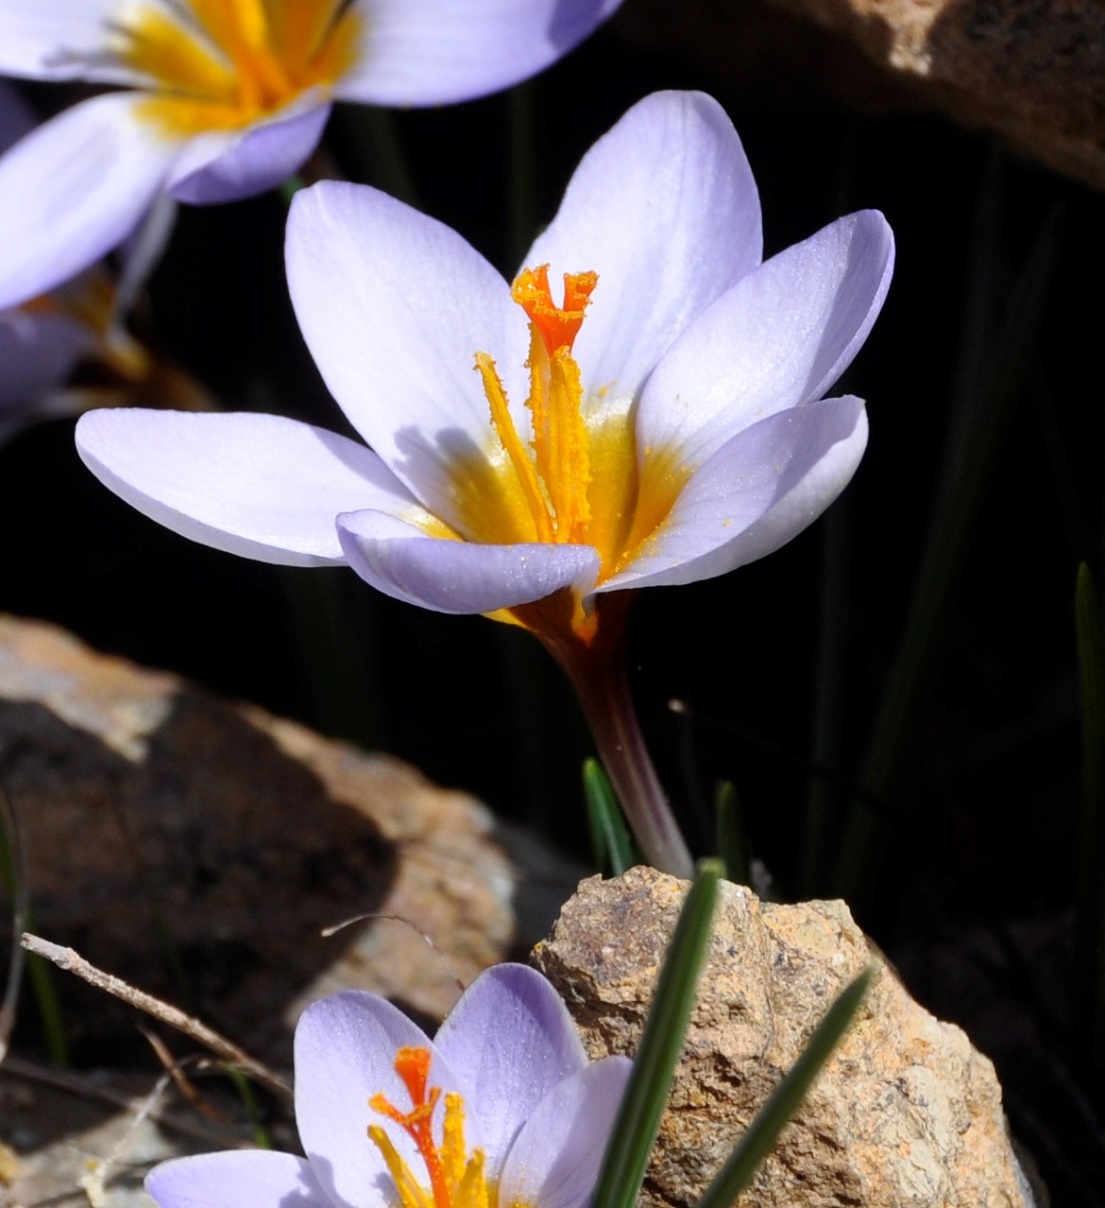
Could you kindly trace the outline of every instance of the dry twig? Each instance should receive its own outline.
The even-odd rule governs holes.
[[[91,985],[116,997],[179,1031],[210,1050],[223,1060],[235,1066],[248,1076],[283,1097],[291,1097],[291,1088],[285,1080],[232,1042],[198,1020],[173,1006],[92,965],[72,949],[55,944],[25,932],[21,938],[22,947],[50,961],[62,969],[80,977]]]

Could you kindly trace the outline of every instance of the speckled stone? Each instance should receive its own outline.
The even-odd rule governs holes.
[[[745,887],[724,884],[698,1001],[643,1195],[642,1208],[681,1208],[694,1203],[801,1048],[834,997],[871,961],[877,976],[855,1023],[739,1205],[744,1208],[1032,1208],[1033,1198],[1012,1151],[994,1068],[957,1026],[938,1021],[914,1001],[838,901],[785,905],[763,903]],[[687,883],[639,867],[614,880],[588,879],[565,906],[549,940],[536,948],[533,961],[563,993],[592,1056],[633,1052]]]

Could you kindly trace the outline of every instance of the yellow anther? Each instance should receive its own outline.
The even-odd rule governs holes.
[[[368,1126],[368,1137],[378,1148],[395,1185],[401,1208],[489,1208],[489,1197],[484,1170],[485,1162],[482,1150],[467,1151],[464,1134],[464,1109],[462,1097],[456,1091],[446,1094],[441,1146],[434,1139],[433,1116],[442,1094],[441,1088],[427,1086],[431,1057],[429,1050],[421,1048],[403,1048],[398,1051],[394,1066],[408,1092],[412,1108],[405,1112],[391,1104],[381,1092],[373,1095],[368,1103],[374,1110],[400,1126],[412,1140],[425,1167],[430,1186],[428,1192],[407,1166],[382,1126],[375,1124]]]

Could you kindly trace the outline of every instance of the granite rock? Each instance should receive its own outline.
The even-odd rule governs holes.
[[[641,39],[667,47],[680,46],[728,80],[751,77],[762,83],[760,70],[815,79],[850,103],[869,110],[940,109],[961,124],[994,131],[1017,149],[1057,171],[1105,190],[1105,6],[1097,0],[678,0],[640,0],[623,19],[625,29]]]
[[[340,987],[361,986],[392,997],[417,1015],[436,1020],[447,1012],[463,984],[528,937],[516,935],[516,899],[537,876],[508,857],[486,807],[463,793],[441,789],[395,758],[364,753],[249,705],[222,700],[177,677],[93,652],[68,633],[43,624],[0,616],[0,778],[20,822],[36,931],[151,992],[189,1008],[255,1054],[283,1066],[289,1065],[291,1024],[306,1001]],[[130,1011],[68,977],[57,978],[69,1006],[66,1029],[86,1061],[122,1061],[120,1033],[135,1047]],[[364,913],[374,916],[325,938],[322,930]]]
[[[674,1208],[692,1204],[728,1155],[734,1143],[788,1068],[833,999],[870,961],[877,974],[856,1022],[739,1204],[744,1208],[1029,1208],[1034,1200],[1012,1150],[993,1066],[955,1025],[938,1021],[912,999],[888,965],[870,946],[841,901],[783,905],[761,902],[749,889],[726,883],[722,888],[716,924],[688,1037],[641,1200],[642,1208]],[[592,1056],[633,1052],[686,885],[652,870],[637,867],[620,879],[587,879],[564,908],[550,938],[535,950],[533,961],[563,993]]]

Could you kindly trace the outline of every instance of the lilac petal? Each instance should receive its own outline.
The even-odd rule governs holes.
[[[134,94],[114,93],[82,102],[34,131],[0,158],[0,309],[18,304],[77,274],[119,243],[135,228],[161,187],[178,145],[157,137],[135,113],[143,98]]]
[[[768,261],[736,285],[687,331],[656,369],[643,392],[637,418],[638,448],[654,448],[670,464],[700,466],[741,429],[780,410],[819,398],[849,364],[869,332],[886,296],[893,265],[893,235],[881,214],[869,210],[845,217]]]
[[[257,1208],[332,1208],[332,1203],[306,1160],[290,1154],[256,1150],[240,1150],[182,1158],[163,1163],[152,1170],[145,1180],[146,1189],[161,1208]]]
[[[428,1085],[441,1087],[446,1092],[458,1089],[458,1082],[449,1065],[419,1028],[387,1001],[367,992],[346,991],[312,1003],[300,1018],[295,1037],[295,1083],[296,1115],[301,1142],[319,1181],[333,1200],[350,1208],[388,1208],[397,1201],[382,1156],[366,1134],[369,1124],[383,1124],[396,1149],[418,1179],[426,1175],[411,1138],[367,1105],[370,1098],[379,1092],[400,1111],[411,1108],[409,1096],[393,1065],[401,1047],[425,1048],[433,1055]],[[465,1135],[471,1144],[479,1144],[479,1137],[470,1126]],[[439,1130],[443,1111],[440,1107],[434,1123]]]
[[[636,105],[586,154],[572,178],[556,218],[534,244],[525,263],[527,267],[550,263],[550,281],[558,283],[562,273],[595,270],[600,277],[574,348],[590,389],[609,388],[619,395],[632,396],[672,343],[698,314],[761,262],[761,226],[758,193],[738,136],[720,104],[701,92],[664,92],[651,95]]]
[[[83,416],[76,429],[79,455],[104,484],[139,510],[177,533],[217,548],[260,560],[289,565],[320,565],[344,563],[334,519],[341,511],[361,507],[391,508],[416,514],[419,510],[371,451],[340,435],[283,417],[246,413],[211,414],[131,409],[98,410]]]
[[[615,1055],[594,1063],[565,1080],[542,1099],[521,1130],[507,1157],[499,1188],[499,1203],[539,1205],[543,1208],[584,1208],[593,1192],[606,1147],[632,1066],[630,1059]]]
[[[315,149],[330,113],[330,105],[312,97],[305,108],[300,104],[270,120],[233,134],[213,133],[199,136],[191,140],[174,167],[168,187],[173,197],[184,203],[202,205],[228,202],[252,196],[279,185],[297,171]]]
[[[5,81],[0,80],[0,153],[4,152],[17,141],[30,132],[39,122],[33,111],[14,87]]]
[[[5,0],[0,7],[0,73],[39,79],[83,79],[110,82],[131,82],[137,74],[120,64],[109,49],[111,21],[117,18],[120,0]]]
[[[866,447],[867,423],[863,402],[851,396],[809,404],[770,416],[736,435],[692,476],[664,522],[623,572],[606,581],[598,591],[687,583],[718,576],[776,550],[813,522],[849,483]]]
[[[521,1125],[550,1091],[570,1075],[577,1073],[587,1065],[587,1058],[575,1026],[561,998],[546,979],[534,970],[520,964],[502,964],[486,970],[469,986],[439,1030],[434,1041],[453,1069],[479,1123],[489,1172],[497,1172]],[[521,1201],[546,1207],[542,1200]],[[515,1203],[514,1199],[500,1199],[501,1203]]]
[[[523,440],[529,435],[523,367],[528,351],[527,324],[498,272],[454,231],[372,188],[325,181],[295,196],[288,223],[287,266],[290,291],[303,334],[327,385],[357,430],[428,509],[453,526],[454,469],[458,458],[485,455],[494,445],[489,406],[473,364],[476,351],[494,356],[508,394],[516,406],[516,422]]]
[[[369,584],[394,598],[439,612],[454,614],[490,613],[543,599],[566,586],[588,591],[596,579],[600,566],[597,552],[591,546],[532,543],[494,545],[426,536],[392,516],[372,511],[360,511],[338,516],[338,532],[347,563]]]
[[[358,65],[339,83],[338,94],[343,99],[393,106],[423,106],[456,102],[495,92],[537,73],[572,49],[618,8],[622,0],[372,0],[371,4],[363,1],[358,6],[365,10],[364,48]]]
[[[0,313],[0,404],[6,421],[15,406],[31,404],[42,394],[64,383],[80,358],[92,352],[97,342],[95,332],[66,315],[44,311],[28,312],[14,310]]]

